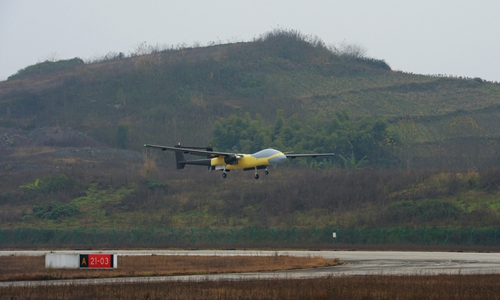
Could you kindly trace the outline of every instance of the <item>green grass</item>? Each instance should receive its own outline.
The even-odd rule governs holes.
[[[457,196],[454,200],[454,202],[468,212],[483,208],[489,209],[495,211],[500,217],[500,192],[489,193],[479,190],[471,190]]]
[[[97,185],[93,183],[89,188],[85,190],[86,196],[78,197],[70,201],[79,207],[82,212],[93,212],[100,211],[100,208],[103,203],[117,203],[125,196],[129,194],[134,191],[134,189],[125,187],[114,190],[115,189],[98,189]]]

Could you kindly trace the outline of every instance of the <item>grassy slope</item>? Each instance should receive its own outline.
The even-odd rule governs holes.
[[[98,141],[117,147],[117,125],[126,124],[130,129],[129,149],[139,150],[143,143],[167,143],[204,144],[209,141],[213,122],[241,108],[253,115],[260,114],[266,122],[273,124],[277,109],[283,109],[286,115],[298,114],[302,119],[327,118],[339,109],[349,109],[354,117],[370,115],[389,118],[407,148],[422,156],[434,155],[438,161],[451,153],[432,146],[457,136],[487,137],[494,141],[499,138],[500,85],[472,80],[415,75],[392,71],[371,65],[369,60],[351,60],[334,55],[325,49],[299,44],[302,50],[299,54],[289,53],[289,49],[269,40],[192,49],[181,49],[73,67],[57,73],[19,78],[0,83],[0,126],[25,129],[24,135],[41,126],[70,127],[86,133]],[[84,158],[44,156],[36,151],[19,155],[20,149],[13,147],[16,152],[3,158],[8,162],[4,170],[11,170],[9,164],[44,164],[44,170],[3,172],[0,190],[3,208],[1,225],[5,228],[94,227],[194,227],[262,226],[267,227],[342,227],[423,226],[454,227],[471,226],[492,227],[498,225],[498,187],[488,192],[461,184],[462,188],[452,193],[424,193],[418,197],[404,197],[419,180],[389,190],[398,197],[376,190],[373,195],[357,199],[352,206],[346,201],[354,195],[334,195],[338,190],[366,188],[363,178],[336,184],[348,175],[335,175],[335,170],[325,173],[279,169],[272,172],[272,176],[256,182],[249,173],[230,173],[230,180],[222,181],[218,173],[207,174],[194,171],[172,172],[171,155],[158,154],[152,174],[141,173],[142,163],[125,158]],[[415,216],[403,221],[383,219],[390,204],[409,199],[417,201],[432,199],[453,203],[461,212],[456,218],[422,220]],[[62,192],[27,201],[17,187],[54,172],[55,166],[79,183],[78,191]],[[23,220],[22,215],[31,211],[34,204],[56,200],[74,203],[80,210],[80,216],[53,220]],[[458,119],[467,121],[469,117],[479,126],[473,130],[466,128],[458,133],[450,124]],[[144,178],[152,178],[170,187],[162,190],[150,190],[144,186]],[[432,187],[437,180],[428,179],[427,186]],[[383,200],[373,200],[378,192]],[[368,173],[371,179],[379,173]],[[386,185],[388,181],[381,180],[379,185]],[[294,195],[285,199],[280,195]]]
[[[77,195],[67,197],[69,203],[75,204],[80,210],[79,215],[51,220],[35,218],[22,219],[22,215],[31,212],[31,207],[38,197],[21,198],[25,204],[22,212],[13,213],[8,205],[3,206],[5,211],[14,214],[8,222],[2,222],[2,228],[173,228],[240,228],[244,227],[299,228],[386,228],[395,227],[418,228],[427,227],[450,228],[497,228],[500,224],[500,191],[496,188],[492,190],[487,188],[488,174],[484,173],[474,175],[478,183],[471,184],[470,175],[424,171],[417,174],[404,171],[395,172],[361,171],[346,173],[334,170],[320,171],[295,170],[287,168],[274,169],[270,175],[257,182],[249,172],[232,172],[224,181],[218,172],[206,173],[193,168],[180,172],[174,172],[171,168],[156,174],[156,179],[165,183],[157,189],[132,174],[112,184],[98,186],[94,182],[81,187]],[[56,193],[38,196],[52,200],[62,195]]]
[[[472,116],[485,130],[481,134],[498,138],[499,123],[495,122],[500,102],[500,85],[469,80],[413,75],[373,67],[365,62],[342,59],[323,49],[305,48],[306,58],[288,59],[279,47],[270,43],[254,42],[165,52],[113,61],[79,66],[58,74],[1,82],[0,117],[3,124],[14,126],[68,126],[82,131],[112,146],[116,145],[116,127],[121,123],[130,124],[133,149],[138,149],[143,142],[184,140],[188,143],[207,143],[214,120],[234,112],[235,107],[241,107],[253,115],[259,114],[272,123],[277,109],[284,109],[287,115],[298,114],[306,119],[317,116],[328,118],[335,110],[349,109],[356,118],[368,115],[397,119],[412,116],[426,134],[419,139],[425,141],[443,140],[447,134],[445,120],[458,111]],[[18,91],[8,93],[12,87]]]

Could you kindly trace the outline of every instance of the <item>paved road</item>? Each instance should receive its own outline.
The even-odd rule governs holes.
[[[385,275],[396,274],[404,275],[444,274],[477,274],[500,273],[500,253],[466,253],[444,252],[392,252],[370,251],[274,251],[232,250],[206,250],[190,251],[178,250],[174,251],[168,250],[116,250],[105,253],[115,253],[121,256],[146,255],[187,255],[210,256],[234,256],[238,255],[257,256],[287,255],[294,256],[320,256],[326,258],[339,258],[344,264],[339,266],[317,269],[254,273],[179,276],[143,277],[96,279],[17,282],[0,282],[0,287],[10,286],[43,285],[78,284],[95,284],[125,282],[152,282],[175,281],[226,280],[260,279],[277,278],[307,278],[331,276]],[[50,251],[0,251],[0,255],[23,255],[42,256]],[[53,251],[63,253],[82,253],[75,251]],[[99,251],[85,251],[85,253],[99,253]]]

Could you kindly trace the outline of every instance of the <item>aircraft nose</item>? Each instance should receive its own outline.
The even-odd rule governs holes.
[[[281,155],[271,158],[268,160],[269,164],[274,165],[282,163],[286,160],[286,156],[284,154],[282,155]]]

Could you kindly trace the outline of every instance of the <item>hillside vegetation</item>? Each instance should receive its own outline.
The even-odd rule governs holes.
[[[25,68],[0,84],[0,224],[3,228],[108,227],[360,227],[494,227],[498,225],[500,176],[500,85],[478,79],[415,75],[392,70],[385,61],[366,57],[352,48],[327,47],[321,40],[292,31],[274,30],[251,42],[188,48],[152,49],[149,54],[109,55],[100,61],[85,63],[79,58],[55,62],[48,61]],[[195,167],[176,172],[172,154],[143,150],[144,143],[172,145],[178,143],[194,146],[212,145],[217,150],[251,152],[267,147],[296,152],[336,152],[332,159],[296,159],[258,181],[245,172],[232,172],[225,181],[215,172],[206,174]]]
[[[96,63],[84,64],[78,59],[55,62],[46,62],[27,67],[0,84],[0,126],[28,129],[49,126],[61,126],[70,127],[110,146],[138,150],[145,143],[182,143],[194,145],[205,145],[210,142],[215,122],[242,111],[249,113],[252,118],[261,117],[265,125],[274,124],[280,109],[285,119],[295,115],[302,124],[313,126],[324,125],[340,111],[349,112],[350,120],[358,120],[364,117],[382,118],[390,122],[391,137],[395,140],[401,163],[413,166],[423,163],[433,164],[425,154],[441,155],[439,149],[453,150],[456,143],[463,143],[465,139],[475,139],[476,148],[469,151],[468,156],[476,155],[474,164],[485,164],[498,159],[498,151],[500,100],[500,85],[472,79],[415,75],[392,71],[384,61],[342,52],[326,47],[321,40],[308,37],[294,31],[273,31],[252,42],[158,51],[145,55],[126,57],[121,53]],[[461,161],[458,153],[451,153],[455,163]],[[292,142],[285,147],[295,147]]]
[[[74,163],[71,170],[44,176],[27,183],[26,172],[18,172],[8,177],[2,175],[2,188],[0,217],[3,229],[20,227],[27,228],[244,228],[389,228],[393,227],[414,228],[432,227],[443,228],[498,228],[500,221],[498,214],[500,206],[500,168],[467,173],[448,173],[436,171],[378,170],[363,169],[355,171],[278,168],[259,180],[254,179],[250,172],[231,172],[227,179],[222,179],[219,173],[192,168],[177,172],[168,167],[144,178],[140,173],[140,164],[130,164],[127,168],[103,160],[100,167],[89,167],[88,162]]]

